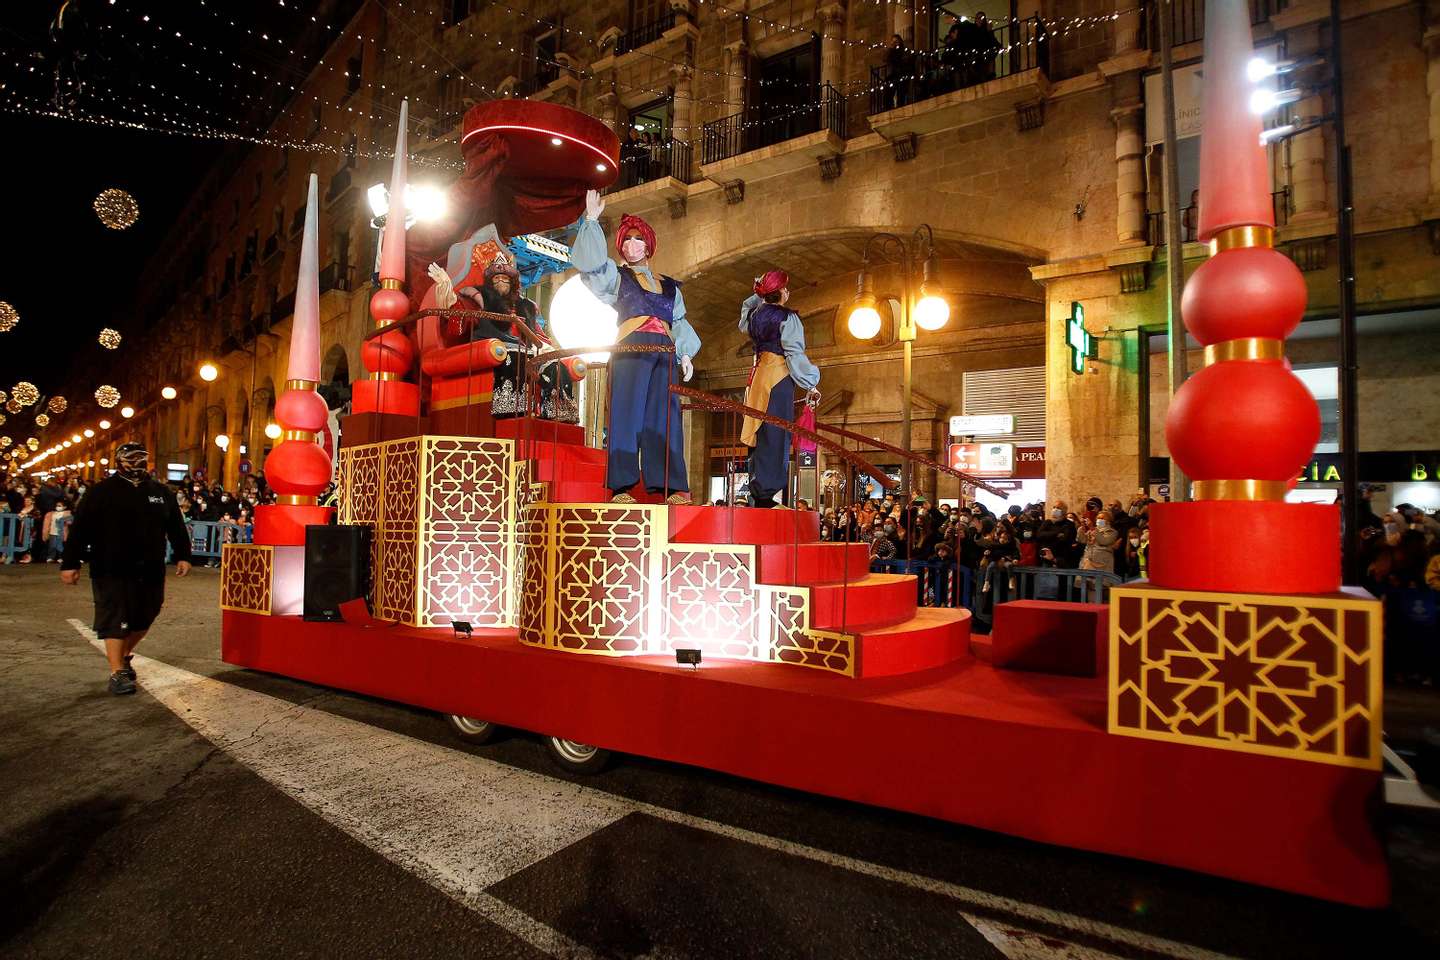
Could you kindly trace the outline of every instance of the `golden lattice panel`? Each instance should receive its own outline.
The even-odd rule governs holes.
[[[272,614],[273,548],[269,545],[228,543],[223,545],[220,580],[220,609],[268,615]]]
[[[1380,601],[1347,595],[1280,596],[1171,591],[1147,585],[1112,588],[1110,603],[1109,731],[1117,734],[1378,770],[1381,764],[1382,649]]]
[[[342,522],[372,526],[372,607],[376,617],[419,626],[443,625],[464,619],[476,626],[505,626],[515,623],[514,463],[512,442],[506,439],[423,436],[342,449],[339,464]]]

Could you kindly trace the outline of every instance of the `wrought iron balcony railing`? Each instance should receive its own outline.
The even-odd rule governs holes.
[[[779,104],[773,106],[755,105],[747,111],[704,124],[702,144],[702,163],[708,164],[827,129],[843,139],[847,136],[847,99],[827,82],[811,89],[816,102],[797,107]]]

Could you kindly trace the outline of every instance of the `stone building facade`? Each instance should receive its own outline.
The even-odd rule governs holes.
[[[1164,449],[1165,357],[1154,344],[1166,321],[1158,147],[1147,133],[1160,109],[1151,78],[1159,69],[1157,22],[1144,0],[1019,0],[949,5],[668,0],[447,1],[425,4],[363,3],[275,128],[277,140],[321,144],[317,153],[255,145],[212,173],[147,278],[155,345],[126,395],[141,398],[128,429],[148,436],[161,462],[189,462],[233,483],[242,464],[237,443],[221,455],[213,435],[245,436],[249,461],[261,467],[274,386],[283,384],[304,175],[321,174],[324,374],[341,403],[344,383],[358,376],[374,247],[364,189],[385,179],[399,96],[410,98],[412,180],[442,184],[455,175],[460,117],[469,105],[495,96],[524,96],[570,104],[624,130],[638,126],[654,135],[608,195],[607,219],[628,211],[648,218],[658,233],[657,267],[683,281],[690,315],[705,343],[696,361],[699,388],[735,396],[751,363],[735,320],[752,278],[772,266],[787,269],[825,394],[822,420],[897,444],[901,435],[900,350],[891,315],[872,341],[852,338],[845,321],[870,237],[885,231],[909,240],[928,223],[952,308],[948,325],[915,341],[913,449],[944,460],[949,416],[991,407],[965,395],[965,373],[1008,370],[1042,384],[1048,495],[1052,498],[1121,497],[1155,477]],[[1361,314],[1408,317],[1414,344],[1431,351],[1440,341],[1440,4],[1399,0],[1344,2],[1346,110],[1355,160]],[[1280,244],[1306,272],[1314,323],[1336,314],[1335,148],[1328,125],[1272,148]],[[1361,321],[1361,399],[1409,396],[1406,424],[1362,413],[1362,447],[1378,451],[1436,436],[1439,417],[1440,376]],[[1317,0],[1251,0],[1258,50],[1284,59],[1318,51],[1328,43],[1328,3]],[[995,43],[972,65],[936,75],[939,58],[892,64],[883,46],[896,33],[909,46],[929,51],[955,16],[989,12]],[[708,492],[738,442],[724,417],[688,415],[692,490]],[[1177,85],[1203,54],[1203,0],[1175,0]],[[1065,328],[1075,301],[1098,348],[1082,374],[1073,373]],[[903,295],[903,271],[870,246],[876,292]],[[1296,348],[1311,363],[1333,362],[1333,340],[1314,336]],[[918,489],[953,498],[951,482],[919,475]],[[193,375],[206,357],[223,368],[212,385]],[[1322,115],[1327,106],[1320,94],[1294,109]],[[1186,244],[1187,270],[1202,261],[1203,246]],[[178,401],[158,399],[164,383],[180,388]]]

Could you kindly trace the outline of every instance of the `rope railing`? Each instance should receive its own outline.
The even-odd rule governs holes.
[[[868,443],[891,454],[905,458],[917,464],[957,478],[972,486],[986,491],[1003,499],[1009,499],[1007,494],[977,478],[919,454],[907,451],[879,440],[826,424],[817,423],[817,430],[828,432],[862,443]]]

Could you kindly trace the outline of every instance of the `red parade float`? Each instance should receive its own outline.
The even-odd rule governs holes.
[[[1134,857],[1352,904],[1379,907],[1390,896],[1384,852],[1372,821],[1381,791],[1379,604],[1340,588],[1336,508],[1284,503],[1284,491],[1315,447],[1319,414],[1282,357],[1305,303],[1298,270],[1270,245],[1273,224],[1257,124],[1242,107],[1250,32],[1243,2],[1213,0],[1208,6],[1201,233],[1214,252],[1185,290],[1184,321],[1205,347],[1207,365],[1175,396],[1166,430],[1174,456],[1196,483],[1197,501],[1155,508],[1150,582],[1115,588],[1108,608],[1017,609],[997,615],[994,641],[973,639],[966,610],[917,608],[913,577],[869,573],[865,545],[821,542],[815,512],[678,505],[610,502],[603,451],[585,446],[580,427],[526,415],[500,421],[486,415],[489,346],[439,338],[426,266],[489,223],[500,238],[571,224],[584,208],[584,190],[613,181],[619,144],[604,124],[564,108],[522,100],[478,105],[464,119],[465,172],[452,191],[451,220],[407,238],[402,216],[387,222],[366,367],[337,457],[338,522],[370,529],[370,594],[336,623],[302,620],[305,526],[329,520],[313,499],[330,475],[314,434],[321,426],[312,185],[287,388],[276,407],[285,438],[265,466],[281,502],[257,519],[256,544],[226,544],[222,574],[223,656],[227,662],[438,711],[471,741],[507,726],[543,734],[559,762],[576,771],[601,765],[609,751],[639,754],[1076,848]],[[403,113],[390,196],[404,196],[405,141]],[[698,667],[677,663],[677,650],[702,652]]]

